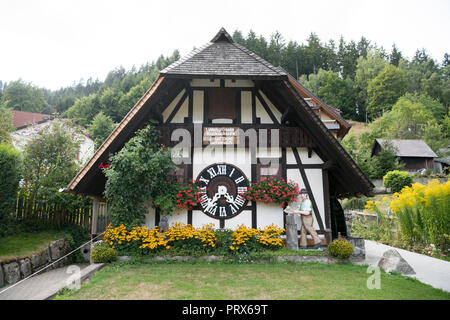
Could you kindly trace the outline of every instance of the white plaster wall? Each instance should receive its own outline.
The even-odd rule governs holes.
[[[218,229],[220,228],[220,221],[217,219],[212,218],[202,212],[203,211],[198,210],[193,210],[192,215],[192,223],[193,227],[197,228],[202,226],[206,224],[213,223],[213,228]]]
[[[243,225],[250,227],[252,226],[252,214],[250,210],[244,210],[236,216],[230,219],[226,219],[224,228],[233,230],[237,228],[238,226]]]
[[[308,158],[308,149],[306,148],[297,148],[297,151],[303,164],[322,164],[324,163],[322,159],[318,156],[316,152],[312,151],[311,158]],[[292,148],[286,148],[286,156],[287,164],[297,164],[294,155],[292,151]]]
[[[325,208],[323,192],[323,188],[322,169],[305,169],[305,172],[309,183],[313,191],[314,197],[324,226],[325,228]]]
[[[271,204],[267,204],[260,202],[256,202],[257,212],[257,228],[264,228],[269,225],[274,224],[280,228],[284,228],[283,221],[283,210],[280,205]]]
[[[177,211],[168,216],[168,220],[169,226],[171,226],[175,223],[181,223],[186,224],[188,223],[187,216],[187,210],[181,210]]]
[[[203,117],[204,109],[203,111],[204,105],[204,95],[203,91],[199,90],[193,90],[193,122],[196,123],[203,123]]]
[[[278,121],[279,122],[281,122],[281,117],[282,115],[278,110],[268,98],[262,91],[259,91],[260,94],[266,103],[269,107],[270,111],[271,110],[275,117]]]
[[[241,122],[244,123],[252,123],[252,93],[249,91],[241,91]]]
[[[258,147],[257,150],[256,155],[257,153],[257,158],[281,158],[281,148],[277,147]]]
[[[187,97],[176,114],[175,115],[172,120],[171,123],[184,123],[184,118],[188,116],[188,109],[189,101],[189,97]]]
[[[225,162],[234,165],[240,169],[246,176],[249,180],[251,177],[251,155],[248,148],[216,148],[207,146],[207,148],[194,148],[193,163],[193,178],[195,179],[202,170],[208,166],[215,163],[221,163]]]
[[[324,204],[322,184],[322,173],[321,169],[309,169],[305,171],[309,182],[312,189],[312,192],[316,201],[317,206],[319,210],[322,221],[325,225]],[[306,188],[300,173],[299,169],[287,169],[287,177],[288,181],[292,180],[298,183],[300,189],[302,188]],[[314,228],[319,231],[319,226],[316,218],[314,218]],[[315,172],[308,172],[311,171],[319,171],[319,173]],[[320,174],[320,179],[318,178]]]
[[[218,79],[214,79],[214,81],[212,81],[209,79],[194,79],[190,81],[190,86],[193,87],[219,87],[220,85],[220,80]]]
[[[185,90],[183,89],[174,99],[167,107],[162,113],[164,123],[167,119],[169,117],[176,105],[184,94]]]
[[[256,117],[258,117],[261,119],[261,123],[264,124],[273,124],[273,122],[268,114],[265,110],[258,98],[256,96]]]

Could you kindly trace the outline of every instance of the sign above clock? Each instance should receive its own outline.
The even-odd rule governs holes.
[[[203,127],[203,144],[222,145],[234,145],[239,143],[239,128],[235,127]]]
[[[207,167],[199,174],[197,179],[200,187],[201,204],[202,210],[205,214],[217,219],[227,219],[235,216],[243,210],[248,201],[242,196],[248,189],[249,183],[246,177],[240,169],[230,164],[223,163],[219,164],[214,164]]]

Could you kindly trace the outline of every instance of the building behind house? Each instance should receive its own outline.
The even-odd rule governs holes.
[[[405,170],[409,172],[416,172],[423,169],[428,170],[434,170],[434,160],[437,156],[429,146],[422,140],[404,140],[394,139],[390,140],[384,139],[376,139],[373,144],[371,156],[377,156],[386,146],[390,142],[395,150],[395,154],[405,166]]]
[[[12,141],[15,148],[23,152],[26,146],[38,132],[54,125],[70,121],[66,119],[56,119],[51,115],[11,110],[14,130],[11,134]],[[81,142],[78,149],[77,160],[80,164],[84,164],[88,160],[89,160],[95,151],[95,147],[93,139],[87,133],[86,129],[79,127],[74,133]]]

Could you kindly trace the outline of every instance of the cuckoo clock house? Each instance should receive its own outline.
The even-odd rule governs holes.
[[[110,154],[119,151],[138,129],[143,128],[152,118],[161,133],[161,142],[177,151],[178,157],[183,160],[178,166],[177,175],[180,180],[198,179],[201,188],[209,191],[204,194],[205,200],[203,204],[167,217],[169,224],[180,222],[196,227],[212,222],[215,227],[233,229],[242,224],[257,229],[272,224],[285,228],[285,214],[282,207],[243,199],[240,195],[255,182],[267,177],[282,178],[296,182],[300,188],[305,188],[312,202],[315,229],[324,242],[336,237],[343,215],[337,198],[371,195],[373,186],[340,144],[337,138],[344,136],[350,127],[342,118],[337,110],[325,105],[302,86],[283,69],[272,65],[244,47],[234,42],[232,38],[223,28],[212,40],[161,71],[159,76],[151,87],[129,112],[86,165],[66,188],[67,192],[86,195],[94,198],[92,234],[100,231],[98,222],[105,213],[107,199],[103,198],[106,179],[98,166],[108,160]],[[159,211],[149,207],[146,216],[146,226],[151,227],[158,225],[160,217]]]

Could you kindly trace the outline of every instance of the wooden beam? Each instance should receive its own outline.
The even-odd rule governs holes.
[[[331,228],[330,221],[331,223],[331,215],[330,198],[329,189],[328,170],[323,169],[322,172],[323,190],[324,194],[325,214],[325,226],[327,229]]]

